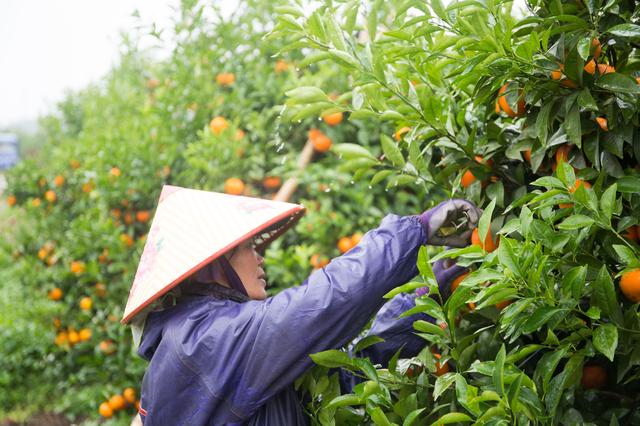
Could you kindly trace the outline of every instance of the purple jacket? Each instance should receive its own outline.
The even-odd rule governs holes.
[[[357,246],[322,269],[312,273],[302,285],[287,289],[263,301],[250,301],[242,303],[205,296],[185,296],[176,306],[148,315],[138,355],[150,361],[142,383],[141,408],[147,414],[141,416],[145,425],[212,425],[231,424],[286,425],[308,424],[300,402],[293,388],[294,381],[314,364],[308,354],[344,346],[355,338],[371,317],[384,303],[383,295],[395,287],[408,281],[417,275],[416,261],[419,247],[426,243],[425,231],[416,216],[387,215],[378,228],[368,232]],[[391,356],[404,343],[403,356],[414,356],[424,345],[424,341],[412,333],[412,323],[416,318],[394,319],[413,305],[414,296],[401,294],[389,302],[376,318],[371,333],[387,340],[368,348],[358,356],[369,356],[374,363],[386,364]]]

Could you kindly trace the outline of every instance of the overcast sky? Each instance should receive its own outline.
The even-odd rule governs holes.
[[[118,58],[119,30],[130,30],[138,23],[158,22],[162,27],[169,24],[175,7],[179,4],[178,0],[0,0],[0,128],[25,120],[35,120],[38,115],[51,111],[56,101],[62,99],[65,88],[79,89],[96,80],[106,73]],[[137,9],[141,16],[140,20],[133,19],[132,14]]]

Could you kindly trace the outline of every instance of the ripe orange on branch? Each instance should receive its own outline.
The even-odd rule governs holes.
[[[329,137],[324,134],[319,134],[316,138],[312,139],[312,144],[315,150],[322,153],[326,152],[330,149],[332,145],[332,141]]]
[[[80,308],[85,311],[89,311],[91,309],[92,305],[92,299],[89,297],[84,297],[80,300],[79,304]]]
[[[75,274],[80,274],[85,272],[86,268],[84,262],[80,261],[72,261],[70,265],[70,271]]]
[[[111,418],[113,415],[113,410],[107,402],[104,402],[100,404],[99,409],[99,413],[102,417],[107,418]]]
[[[215,116],[210,122],[209,127],[213,134],[218,135],[219,135],[230,126],[228,122],[224,117],[220,116]]]
[[[343,237],[339,239],[337,246],[339,250],[341,253],[345,253],[353,247],[352,239],[349,237]]]
[[[118,411],[126,407],[126,402],[123,396],[121,395],[114,395],[109,399],[108,403],[109,407],[114,411]]]
[[[61,289],[57,287],[53,288],[55,289],[50,290],[48,294],[48,298],[51,300],[57,301],[63,298],[63,293]]]
[[[624,273],[621,277],[620,282],[620,288],[624,296],[630,301],[634,303],[640,302],[640,267]]]
[[[234,83],[235,81],[235,75],[232,73],[219,73],[216,77],[216,83],[219,85],[224,86],[228,86]]]
[[[508,83],[500,87],[498,99],[498,104],[501,110],[506,113],[510,117],[516,117],[524,115],[525,111],[525,105],[523,92],[522,88],[518,90],[518,98],[516,107],[516,111],[514,111],[509,104],[506,93],[509,85]]]
[[[52,190],[49,190],[45,192],[45,198],[48,202],[52,203],[56,201],[57,197],[56,193]]]
[[[581,384],[584,389],[599,389],[603,387],[606,383],[607,379],[607,375],[606,371],[603,367],[598,365],[593,364],[591,365],[584,365],[582,375]]]
[[[610,130],[608,128],[608,123],[606,118],[602,117],[596,117],[596,121],[601,129],[606,132],[606,131]]]
[[[126,388],[123,392],[123,396],[127,403],[132,404],[136,403],[136,392],[134,388]]]
[[[408,133],[411,129],[410,127],[406,127],[406,126],[401,128],[394,133],[394,138],[396,141],[400,141],[405,133]]]
[[[281,185],[281,178],[278,176],[268,176],[263,179],[263,186],[268,190],[273,190],[278,189]]]
[[[150,218],[150,212],[145,210],[143,211],[138,211],[136,214],[136,220],[141,223],[146,223]]]
[[[225,181],[224,188],[224,192],[228,194],[234,195],[238,195],[242,194],[245,188],[244,182],[238,178],[229,178]]]
[[[485,251],[490,252],[494,251],[497,247],[491,235],[491,231],[487,232],[484,243],[480,240],[478,228],[475,228],[472,233],[471,240],[471,244],[479,246],[485,250]]]
[[[63,176],[59,175],[58,175],[54,178],[53,182],[55,186],[60,186],[64,185],[65,179]]]
[[[336,126],[342,122],[343,118],[343,113],[339,111],[337,112],[322,115],[322,120],[330,126]]]

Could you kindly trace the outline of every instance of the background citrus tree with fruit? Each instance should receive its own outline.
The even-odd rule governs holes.
[[[387,368],[375,368],[365,360],[335,350],[314,356],[321,368],[303,384],[311,393],[310,411],[318,423],[437,424],[472,422],[479,424],[630,424],[639,422],[640,350],[639,292],[640,154],[639,108],[640,86],[640,9],[634,1],[529,1],[525,10],[515,12],[510,1],[422,1],[326,2],[311,11],[293,3],[282,11],[273,35],[295,37],[292,47],[306,53],[306,63],[339,65],[350,78],[351,90],[342,96],[351,101],[341,109],[351,121],[372,123],[392,131],[381,133],[379,146],[368,146],[355,140],[332,147],[355,172],[354,178],[391,191],[430,195],[422,203],[453,197],[469,198],[485,210],[469,247],[441,252],[423,251],[419,264],[422,276],[399,291],[429,285],[432,297],[420,297],[411,313],[428,313],[438,324],[415,321],[415,331],[425,339],[425,349],[407,364],[393,360]],[[470,270],[446,302],[438,295],[430,262],[449,257]],[[330,106],[322,89],[308,86],[289,92],[290,102],[302,111]],[[339,395],[330,367],[350,368],[365,380],[349,395]]]

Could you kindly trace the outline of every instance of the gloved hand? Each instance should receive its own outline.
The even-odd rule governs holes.
[[[477,227],[481,212],[474,204],[469,201],[461,199],[452,199],[443,202],[419,215],[418,218],[422,224],[427,235],[427,244],[434,245],[446,245],[454,247],[463,247],[469,244],[470,239],[473,229]],[[466,223],[462,224],[461,229],[454,229],[458,221],[466,218]],[[453,232],[449,235],[445,235],[441,232],[446,228],[450,228]]]
[[[443,300],[447,300],[451,293],[451,284],[455,279],[467,271],[467,269],[458,265],[451,259],[442,259],[435,262],[432,267],[439,289],[441,295],[442,295]],[[426,287],[421,287],[416,290],[416,295],[420,296],[428,294],[430,288]]]

